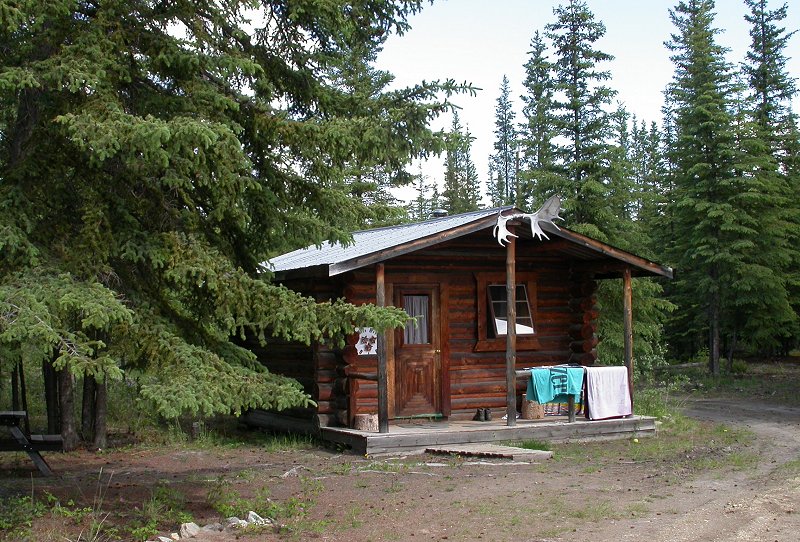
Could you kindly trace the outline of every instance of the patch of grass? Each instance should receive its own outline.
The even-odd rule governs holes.
[[[508,446],[532,450],[551,451],[553,446],[549,443],[540,440],[530,439],[531,440],[515,441],[511,441],[504,444]]]
[[[134,539],[143,541],[157,534],[159,525],[167,525],[172,526],[192,521],[193,517],[185,509],[186,501],[185,497],[180,491],[165,484],[161,483],[152,492],[150,498],[143,502],[142,507],[136,509],[139,517],[130,523],[129,531]]]
[[[319,442],[312,437],[304,435],[294,434],[268,434],[260,433],[262,436],[257,444],[262,448],[264,452],[270,453],[308,450],[318,447]]]
[[[345,462],[337,464],[330,468],[330,472],[337,475],[343,475],[341,476],[347,475],[351,473],[353,469],[353,464],[349,461],[345,461]]]
[[[775,402],[791,405],[800,405],[800,396],[796,392],[800,379],[800,366],[796,363],[775,362],[767,363],[746,363],[739,360],[734,360],[733,372],[728,372],[727,361],[722,360],[722,373],[717,376],[710,375],[706,372],[697,373],[692,380],[691,385],[694,391],[708,395],[717,395],[762,398]]]
[[[357,468],[360,471],[374,471],[392,473],[398,473],[406,471],[408,468],[407,464],[395,461],[372,461],[365,466]]]
[[[362,511],[360,507],[356,505],[354,505],[346,512],[345,517],[345,521],[347,525],[351,528],[355,529],[361,527],[364,523],[363,519],[361,519]]]
[[[396,477],[392,477],[390,484],[385,488],[385,492],[390,494],[394,493],[398,493],[403,490],[404,484]]]
[[[29,535],[33,520],[44,515],[48,509],[46,504],[37,500],[30,496],[11,496],[13,497],[0,498],[0,540],[8,541],[25,539]]]
[[[625,515],[630,517],[637,518],[642,517],[648,515],[650,511],[648,507],[645,503],[629,503],[625,508]]]

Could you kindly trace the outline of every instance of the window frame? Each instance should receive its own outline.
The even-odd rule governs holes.
[[[475,274],[477,286],[477,309],[478,339],[474,348],[474,352],[495,351],[504,351],[506,347],[507,336],[503,334],[496,337],[491,337],[489,331],[489,315],[493,314],[493,310],[489,306],[489,285],[506,285],[506,273],[490,272]],[[516,340],[517,350],[534,350],[539,349],[538,331],[538,311],[536,274],[531,272],[516,273],[516,284],[524,286],[527,292],[529,311],[534,330],[532,334],[517,335]],[[490,331],[494,332],[494,328]]]

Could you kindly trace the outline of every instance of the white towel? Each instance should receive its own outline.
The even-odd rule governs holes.
[[[632,409],[627,368],[623,366],[612,366],[610,367],[586,367],[587,404],[590,419],[594,420],[631,415]]]

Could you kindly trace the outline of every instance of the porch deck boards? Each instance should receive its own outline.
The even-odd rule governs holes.
[[[522,440],[535,440],[561,442],[571,440],[629,438],[656,435],[655,418],[642,416],[616,419],[591,421],[580,419],[568,424],[566,416],[538,420],[528,420],[518,419],[515,427],[508,427],[505,420],[494,420],[489,422],[467,421],[436,421],[391,423],[388,433],[366,432],[348,428],[334,427],[320,428],[322,439],[346,446],[354,453],[376,455],[424,452],[428,447],[472,443],[487,443]]]

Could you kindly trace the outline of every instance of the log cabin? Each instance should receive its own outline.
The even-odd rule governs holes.
[[[339,349],[319,344],[307,345],[271,341],[266,349],[251,343],[260,360],[273,372],[296,378],[314,400],[317,406],[269,414],[259,424],[281,429],[318,431],[326,427],[350,427],[358,414],[377,414],[381,433],[390,425],[411,418],[469,420],[478,409],[491,409],[498,416],[516,412],[516,398],[525,390],[525,382],[515,378],[515,372],[525,368],[570,363],[591,366],[597,359],[597,287],[600,280],[621,279],[624,293],[625,364],[632,373],[631,277],[673,277],[671,269],[552,223],[539,222],[541,236],[525,224],[518,209],[503,207],[435,218],[422,222],[355,232],[351,245],[326,243],[297,250],[268,261],[277,281],[320,302],[340,298],[357,305],[368,303],[398,306],[415,318],[404,327],[379,337],[370,329],[348,336],[346,347]],[[498,242],[496,229],[501,222],[510,234]]]

